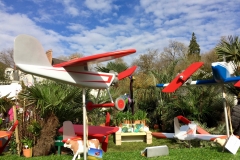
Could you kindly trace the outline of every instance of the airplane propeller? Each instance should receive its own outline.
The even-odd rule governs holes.
[[[122,111],[124,110],[128,100],[126,97],[127,96],[119,96],[115,101],[115,103],[114,103],[108,88],[107,87],[107,91],[111,100],[111,102],[109,103],[97,104],[95,104],[91,101],[89,101],[86,103],[86,107],[89,112],[95,108],[111,107],[115,107],[117,110]],[[116,77],[113,82],[112,85],[115,85],[118,81],[123,79],[132,75],[135,70],[136,70],[137,66],[134,66],[122,72],[118,73],[111,70],[109,73],[112,73],[116,75]],[[98,93],[98,95],[97,98],[99,95]]]

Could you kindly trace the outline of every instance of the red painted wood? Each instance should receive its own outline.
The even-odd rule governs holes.
[[[136,52],[136,50],[134,49],[130,49],[126,50],[122,50],[110,52],[103,53],[101,54],[97,54],[80,58],[73,59],[69,61],[61,63],[52,66],[55,67],[60,67],[77,66],[82,66],[87,65],[88,62],[101,62],[110,60],[118,58],[132,54]]]
[[[234,86],[239,88],[240,86],[240,81],[238,81],[238,82],[234,84]]]
[[[199,68],[203,65],[203,62],[196,62],[192,64],[186,69],[181,73],[176,76],[170,83],[169,85],[162,90],[162,92],[173,92],[177,89],[182,85],[183,85],[188,78]],[[181,76],[182,78],[179,77]]]
[[[107,135],[112,134],[118,131],[119,129],[118,127],[114,127],[102,126],[88,126],[88,135],[89,137],[102,138]],[[77,136],[82,136],[83,134],[83,125],[75,124],[73,124],[74,130]],[[58,130],[60,132],[58,133],[63,133],[63,127],[62,127]]]
[[[133,74],[137,67],[138,66],[134,66],[118,74],[118,80],[124,79],[125,78]]]
[[[18,124],[18,120],[16,120],[13,125],[9,131],[0,131],[0,138],[3,138],[7,136],[8,138],[8,140],[4,143],[6,144],[1,144],[0,149],[0,155],[2,153],[5,147],[6,147],[10,140],[12,135],[15,130],[15,129]]]

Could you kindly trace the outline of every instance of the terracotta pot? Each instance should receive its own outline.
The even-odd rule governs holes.
[[[23,149],[23,156],[26,157],[32,157],[32,148],[28,148],[30,149]]]
[[[125,125],[126,124],[129,124],[130,123],[129,120],[124,120]]]
[[[141,120],[136,120],[135,119],[134,124],[141,124]]]
[[[144,125],[142,126],[146,126],[146,122],[147,121],[143,120],[140,122]]]

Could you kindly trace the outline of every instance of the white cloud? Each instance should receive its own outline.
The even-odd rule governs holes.
[[[101,22],[99,23],[105,23],[111,20],[110,18],[104,18],[106,19],[102,19],[98,20]]]
[[[0,0],[0,8],[4,8],[5,7],[4,3]]]
[[[74,16],[74,17],[79,15],[79,8],[78,10],[79,6],[77,6],[74,0],[55,0],[58,2],[62,3],[63,7],[64,5],[65,11],[64,9],[65,14],[67,14],[73,16]]]
[[[65,53],[71,53],[68,48],[63,47],[61,44],[61,40],[63,40],[67,37],[64,37],[54,31],[50,30],[47,30],[36,25],[35,22],[30,19],[25,15],[21,14],[9,14],[1,12],[0,11],[1,17],[0,15],[0,20],[2,23],[0,26],[0,48],[3,49],[9,48],[13,48],[14,40],[17,35],[22,34],[27,34],[35,37],[41,42],[45,49],[45,50],[49,49],[53,49],[54,50],[56,55],[61,55]]]
[[[10,6],[5,5],[3,1],[1,0],[0,1],[0,12],[3,11],[1,12],[6,11],[8,11],[14,9]]]
[[[38,10],[38,16],[33,16],[33,19],[38,22],[42,22],[40,23],[45,22],[52,23],[55,21],[53,19],[54,15],[50,14],[47,10],[43,9],[39,9],[41,10]]]
[[[113,7],[112,2],[111,0],[85,0],[85,4],[87,7],[88,8],[91,10],[95,11],[96,12],[107,13],[111,11],[114,6],[114,8],[118,8],[115,4]]]
[[[108,0],[87,0],[83,1],[63,0],[56,0],[51,3],[55,4],[49,7],[40,7],[47,4],[47,0],[42,2],[35,0],[35,3],[41,3],[38,8],[28,11],[27,13],[18,11],[16,5],[15,7],[2,10],[2,8],[6,8],[5,2],[0,0],[0,23],[0,50],[13,47],[13,41],[15,36],[22,33],[29,34],[37,38],[43,45],[45,49],[53,49],[53,53],[55,57],[65,54],[69,54],[77,52],[87,55],[129,48],[135,48],[137,53],[126,58],[129,62],[140,54],[146,53],[147,49],[157,49],[161,52],[164,47],[168,46],[169,40],[173,40],[185,43],[188,47],[192,32],[195,32],[199,44],[201,48],[201,52],[205,52],[213,48],[218,42],[221,36],[234,35],[240,33],[239,14],[236,3],[228,2],[223,6],[224,0],[219,0],[218,2],[206,0],[190,1],[181,0],[177,1],[173,0],[164,1],[160,0],[141,0],[139,5],[134,3],[129,5],[121,4],[115,4],[116,1]],[[39,13],[38,17],[34,14],[30,16],[29,11]],[[45,11],[51,8],[51,13]]]
[[[70,23],[68,27],[67,25],[67,28],[73,31],[80,32],[81,32],[81,31],[86,29],[86,27],[80,24],[74,23]]]

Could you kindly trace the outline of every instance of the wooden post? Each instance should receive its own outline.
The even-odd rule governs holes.
[[[17,146],[17,150],[19,156],[20,154],[20,147],[19,138],[18,129],[18,125],[17,125],[15,130],[15,134]],[[13,124],[17,119],[17,114],[16,105],[13,106],[14,121]]]

